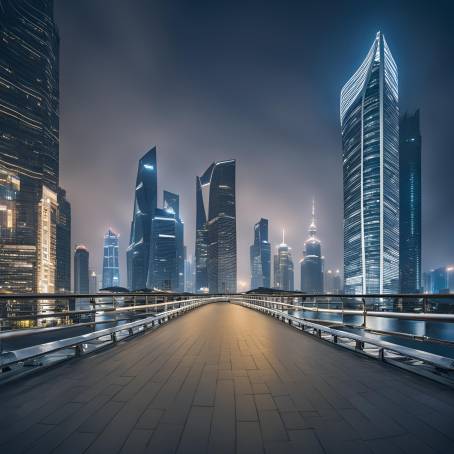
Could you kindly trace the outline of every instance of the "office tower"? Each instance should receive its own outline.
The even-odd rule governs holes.
[[[58,187],[57,196],[58,208],[57,212],[56,233],[56,289],[57,292],[69,292],[71,289],[71,207],[66,198],[66,192],[62,189]]]
[[[57,198],[57,194],[45,186],[43,186],[42,197],[39,203],[38,220],[37,262],[37,273],[38,293],[55,293],[56,273],[56,246],[57,224],[57,209],[58,205]]]
[[[77,245],[74,254],[74,293],[89,293],[89,253],[87,249],[84,245]]]
[[[236,214],[235,191],[235,160],[214,162],[201,177],[197,177],[196,184],[196,200],[197,204],[196,223],[196,291],[204,291],[207,287],[211,293],[236,293],[237,270],[236,243]]]
[[[389,293],[398,291],[399,263],[399,129],[398,84],[397,67],[382,33],[378,32],[375,40],[366,58],[352,77],[342,89],[340,99],[340,117],[343,151],[344,225],[344,280],[346,293]]]
[[[97,275],[95,271],[90,271],[89,274],[89,293],[92,294],[97,293],[98,291],[98,282]]]
[[[268,220],[262,218],[259,222],[254,225],[254,242],[250,247],[250,258],[251,280],[251,289],[255,289],[261,287],[270,288],[271,284],[271,246],[268,237]]]
[[[146,288],[150,259],[152,218],[157,207],[157,171],[156,148],[155,146],[139,160],[138,171],[136,181],[133,219],[131,225],[130,242],[127,251],[127,274],[128,288],[131,290],[137,290]]]
[[[291,249],[285,242],[285,234],[283,231],[283,239],[281,244],[277,248],[277,254],[274,255],[274,288],[279,290],[292,291],[294,290],[294,270],[292,257],[291,253]]]
[[[449,266],[446,268],[447,280],[447,288],[449,291],[449,293],[453,293],[454,291],[454,266]]]
[[[174,290],[180,292],[184,292],[184,262],[185,258],[184,235],[184,223],[180,217],[179,202],[179,195],[168,191],[164,191],[163,200],[165,210],[175,215],[176,239],[176,248],[177,264],[178,282],[177,286]]]
[[[333,270],[329,269],[324,273],[325,283],[325,292],[331,294],[342,294],[342,283],[339,269]]]
[[[432,286],[431,293],[449,293],[448,280],[448,272],[446,267],[439,267],[431,271],[431,282]]]
[[[58,288],[60,271],[59,254],[62,249],[56,243],[60,237],[57,233],[49,237],[53,244],[45,245],[41,241],[48,234],[41,231],[43,210],[42,200],[48,199],[49,192],[59,193],[59,76],[58,71],[59,37],[53,18],[53,1],[38,0],[33,2],[2,0],[0,4],[1,16],[0,39],[3,48],[0,54],[0,122],[1,126],[0,141],[0,168],[17,181],[14,203],[14,227],[10,228],[8,235],[0,238],[0,286],[14,292],[44,291]],[[57,207],[57,214],[52,216],[49,226],[53,232],[59,216]],[[43,255],[43,247],[53,252],[50,264]],[[0,198],[0,205],[5,205],[5,200]]]
[[[186,292],[193,293],[194,291],[194,285],[195,269],[192,257],[185,254],[186,257],[185,262],[185,271],[184,269],[185,277],[185,286],[184,291]],[[185,249],[186,251],[186,246]]]
[[[119,259],[118,257],[119,247],[119,235],[110,228],[104,237],[103,260],[102,288],[108,288],[120,286]]]
[[[405,113],[401,118],[399,132],[400,139],[399,148],[399,163],[400,233],[399,267],[400,271],[400,292],[405,293],[418,293],[421,289],[421,265],[422,261],[421,254],[421,142],[419,109],[413,115]]]
[[[301,291],[308,293],[323,293],[324,289],[323,274],[323,258],[321,254],[321,242],[316,236],[317,230],[315,220],[315,203],[313,200],[312,207],[312,220],[308,230],[309,236],[304,244],[303,258],[301,261]]]

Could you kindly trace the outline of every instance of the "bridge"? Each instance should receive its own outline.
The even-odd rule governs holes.
[[[442,309],[446,297],[409,297],[405,300],[370,297],[369,301],[356,298],[296,295],[230,295],[184,296],[127,294],[123,295],[38,296],[3,296],[1,374],[0,452],[9,453],[143,453],[150,452],[205,453],[279,453],[296,452],[319,453],[454,453],[454,394],[450,388],[454,361],[450,355],[450,342],[400,333],[371,329],[374,317],[451,323],[451,315]],[[358,325],[326,320],[326,314],[359,318]],[[431,344],[446,347],[444,354],[429,348]],[[320,317],[307,317],[307,310]]]

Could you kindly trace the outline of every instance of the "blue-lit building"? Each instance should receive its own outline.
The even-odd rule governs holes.
[[[400,249],[399,253],[400,283],[400,292],[405,293],[420,293],[422,284],[421,267],[422,262],[421,251],[421,142],[419,109],[413,115],[405,114],[400,118],[399,170],[400,174],[399,178],[400,216]]]
[[[274,256],[274,262],[273,266],[274,272],[274,282],[273,287],[278,290],[290,291],[294,291],[294,266],[290,247],[285,242],[285,236],[283,232],[283,238],[282,243],[277,246],[277,252]]]
[[[378,32],[371,48],[362,64],[342,89],[340,99],[340,117],[343,151],[344,227],[344,284],[346,293],[390,293],[399,291],[399,132],[398,77],[397,67],[382,33]]]
[[[301,261],[301,291],[308,293],[323,293],[324,289],[323,264],[323,258],[321,254],[321,241],[316,237],[317,230],[315,220],[315,204],[313,201],[312,210],[312,219],[309,228],[309,236],[304,244],[303,258]]]
[[[271,245],[268,238],[268,220],[261,218],[259,222],[254,225],[254,242],[250,247],[250,258],[251,280],[251,289],[255,289],[261,287],[270,288],[271,284]]]
[[[162,290],[180,292],[184,291],[184,230],[183,223],[179,216],[179,195],[166,191],[164,193],[164,209],[156,209],[152,221],[152,233],[151,244],[152,246],[148,276],[147,287]]]
[[[103,263],[102,288],[116,287],[120,287],[119,259],[118,255],[119,249],[119,235],[110,228],[104,237]]]
[[[152,221],[157,205],[157,168],[156,147],[154,147],[142,157],[139,162],[136,182],[133,218],[131,225],[130,241],[127,251],[127,276],[128,288],[131,290],[137,290],[146,288],[150,260],[151,238]]]
[[[237,281],[236,211],[235,184],[235,160],[214,162],[202,176],[196,179],[196,200],[197,204],[196,223],[196,292],[208,290],[212,293],[235,293]]]

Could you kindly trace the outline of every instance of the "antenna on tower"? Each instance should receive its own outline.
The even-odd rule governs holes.
[[[285,244],[285,229],[283,229],[282,236],[283,234],[282,239],[283,237],[282,244]]]

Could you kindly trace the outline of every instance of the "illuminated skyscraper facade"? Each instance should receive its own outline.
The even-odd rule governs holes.
[[[397,67],[383,34],[379,32],[366,58],[359,68],[342,89],[340,99],[340,116],[343,150],[344,226],[344,281],[346,293],[388,293],[398,291],[399,267],[399,114],[398,101],[398,80]]]
[[[237,267],[236,221],[235,176],[235,160],[214,162],[202,176],[196,179],[196,200],[197,204],[196,223],[196,291],[203,291],[208,288],[211,293],[236,293]]]
[[[151,232],[153,215],[157,207],[157,170],[156,147],[154,147],[143,156],[139,162],[136,182],[133,218],[131,225],[131,229],[129,246],[127,250],[127,274],[128,288],[131,290],[137,290],[146,288],[149,270],[151,243]]]
[[[317,230],[315,220],[315,204],[313,201],[312,210],[312,219],[309,228],[309,236],[304,245],[303,259],[301,261],[301,291],[308,293],[323,293],[324,289],[323,266],[323,258],[321,254],[321,241],[316,237]]]
[[[2,43],[0,55],[0,150],[0,168],[16,178],[19,183],[15,196],[14,226],[6,237],[0,237],[0,286],[16,292],[39,291],[46,289],[59,289],[59,276],[65,274],[66,284],[69,276],[66,262],[59,261],[59,253],[69,253],[58,244],[61,235],[56,234],[51,237],[54,263],[43,265],[42,241],[49,233],[39,230],[44,225],[41,200],[47,200],[48,192],[59,193],[59,78],[58,70],[59,38],[53,18],[53,0],[24,1],[0,0],[0,39]],[[58,204],[57,213],[53,216],[51,230],[55,230],[59,221]],[[66,217],[70,219],[70,207],[66,199],[63,209],[67,211]],[[18,271],[17,279],[12,277],[12,273]],[[0,205],[4,205],[4,200],[0,198]],[[52,274],[47,273],[52,268]]]
[[[259,222],[254,225],[254,242],[250,247],[250,259],[251,281],[251,289],[255,289],[261,287],[270,288],[271,284],[271,246],[268,237],[268,220],[262,218]]]
[[[277,254],[274,255],[274,288],[279,290],[290,291],[294,291],[294,268],[292,256],[291,252],[291,248],[285,243],[285,237],[283,233],[283,239],[281,244],[277,248]]]
[[[400,267],[400,292],[405,293],[416,293],[421,291],[422,280],[421,271],[422,260],[421,245],[421,147],[420,118],[418,109],[413,115],[405,114],[401,117],[400,124],[399,166],[400,202],[400,250],[399,255]]]
[[[119,257],[118,258],[119,246],[119,235],[110,228],[104,237],[103,260],[103,264],[102,287],[105,288],[116,287],[120,286]]]

